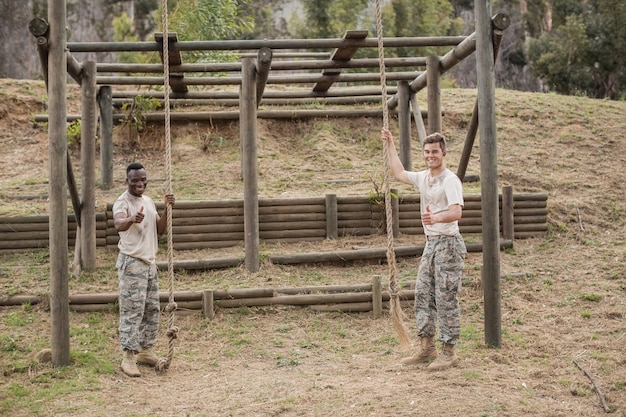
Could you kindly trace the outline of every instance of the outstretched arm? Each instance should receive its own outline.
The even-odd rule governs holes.
[[[390,168],[393,175],[396,179],[404,183],[412,184],[408,176],[408,171],[405,170],[396,150],[393,137],[391,133],[388,129],[382,128],[382,140],[386,142],[388,147],[388,151],[390,160]]]

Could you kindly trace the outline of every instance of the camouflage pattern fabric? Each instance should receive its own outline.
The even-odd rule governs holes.
[[[443,343],[456,344],[460,334],[460,311],[458,294],[461,288],[461,280],[464,267],[465,256],[467,252],[463,239],[459,234],[454,236],[445,236],[428,240],[422,255],[416,280],[414,312],[417,324],[418,336],[435,336],[437,323],[439,326],[440,338]]]
[[[152,347],[157,341],[160,310],[158,279],[156,264],[148,264],[136,258],[120,253],[117,260],[116,266],[118,270],[119,286],[119,330],[120,344],[122,349],[138,351],[140,346],[145,348]]]

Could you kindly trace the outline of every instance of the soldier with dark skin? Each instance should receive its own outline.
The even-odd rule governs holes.
[[[113,207],[114,225],[120,236],[117,264],[119,283],[119,306],[120,310],[119,327],[120,344],[123,351],[122,371],[129,376],[136,377],[141,375],[136,363],[155,366],[160,359],[151,351],[157,340],[160,309],[156,255],[158,248],[158,237],[167,230],[167,210],[176,203],[174,196],[169,194],[164,197],[165,207],[161,215],[157,211],[153,200],[144,194],[148,181],[145,168],[139,163],[128,164],[126,182],[128,188],[116,201]]]
[[[409,365],[432,362],[426,367],[430,371],[444,370],[459,364],[459,358],[454,351],[460,335],[460,310],[458,294],[461,288],[461,281],[465,257],[467,252],[464,241],[459,232],[458,222],[461,218],[464,204],[461,181],[453,172],[446,168],[444,158],[447,152],[445,138],[439,133],[433,133],[425,138],[423,146],[423,154],[427,169],[422,171],[406,171],[398,156],[391,131],[382,129],[382,138],[387,143],[390,157],[390,166],[392,173],[396,179],[419,189],[421,219],[426,237],[426,244],[422,254],[416,280],[414,308],[420,347],[419,351],[412,356],[402,359],[402,364]],[[443,353],[439,356],[435,344],[435,332],[438,324]]]

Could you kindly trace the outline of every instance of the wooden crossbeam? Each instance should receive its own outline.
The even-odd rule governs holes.
[[[332,69],[324,69],[322,73],[323,80],[317,82],[313,87],[313,91],[318,92],[326,92],[332,85],[336,81],[342,70],[334,68]],[[357,51],[359,47],[338,47],[333,53],[331,57],[331,61],[349,61]],[[362,40],[366,38],[368,34],[368,30],[353,30],[351,31],[347,31],[344,35],[343,40],[355,39]]]
[[[172,92],[180,93],[184,93],[188,92],[188,88],[185,82],[184,73],[177,73],[169,72],[169,82]],[[182,58],[179,50],[171,47],[168,50],[168,64],[170,68],[174,66],[180,66],[182,63]],[[155,41],[161,45],[159,50],[160,52],[161,61],[165,64],[162,45],[163,39],[163,33],[154,33]],[[170,46],[175,44],[178,40],[177,33],[168,33],[168,41]]]

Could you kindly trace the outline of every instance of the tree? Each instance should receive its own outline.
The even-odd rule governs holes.
[[[577,16],[568,16],[565,25],[559,27],[555,31],[533,40],[530,45],[529,56],[536,73],[541,75],[546,81],[549,88],[564,94],[587,93],[592,86],[590,73],[585,64],[585,58],[589,53],[589,43],[585,33],[586,27],[581,17]]]
[[[626,3],[622,1],[608,0],[590,0],[579,2],[571,0],[555,0],[553,5],[554,25],[551,31],[531,40],[528,55],[534,72],[554,91],[565,94],[582,94],[599,98],[624,99],[625,93],[623,87],[626,77],[626,28],[623,23],[626,19]],[[564,16],[564,23],[559,25],[562,16]]]
[[[341,36],[348,30],[366,29],[369,0],[301,0],[302,8],[304,12],[303,18],[294,14],[291,16],[289,22],[292,29],[293,37],[306,39],[315,38],[336,38]]]
[[[177,0],[173,10],[168,16],[168,31],[177,33],[179,39],[183,41],[196,40],[213,40],[236,39],[243,33],[252,27],[252,17],[242,15],[242,8],[248,0]],[[186,62],[195,62],[214,58],[218,56],[224,58],[225,54],[218,52],[202,52],[188,52],[184,53]],[[155,19],[161,28],[161,19]],[[157,15],[161,16],[160,8]]]
[[[282,12],[283,7],[288,0],[251,0],[242,6],[242,14],[246,16],[252,16],[254,23],[252,28],[243,34],[243,38],[248,39],[275,39],[287,37],[288,35],[285,19],[277,19],[277,13]]]
[[[454,10],[450,0],[392,0],[385,6],[386,10],[383,16],[383,26],[390,29],[385,33],[389,36],[403,37],[420,36],[440,36],[459,35],[462,29],[462,18],[454,18]],[[438,53],[438,48],[397,48],[397,56],[426,56]]]

